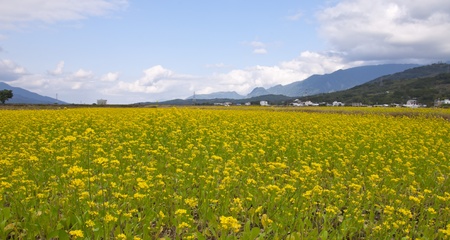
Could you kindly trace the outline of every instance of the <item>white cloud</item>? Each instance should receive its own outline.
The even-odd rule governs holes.
[[[110,72],[102,76],[100,80],[102,81],[109,82],[113,82],[117,80],[118,80],[119,76],[119,73],[117,72]]]
[[[144,77],[143,77],[137,81],[136,80],[137,85],[142,86],[152,86],[159,82],[160,81],[165,79],[166,80],[171,78],[174,74],[172,71],[164,68],[160,65],[158,65],[145,70],[144,71]]]
[[[253,41],[249,44],[253,47],[256,48],[261,48],[265,47],[265,44],[259,41]]]
[[[50,74],[55,75],[61,75],[63,73],[64,65],[65,64],[64,61],[60,61],[57,65],[55,69],[53,71],[49,71]]]
[[[318,14],[318,18],[321,24],[320,31],[333,48],[339,51],[346,52],[348,59],[375,60],[434,59],[450,58],[450,42],[448,38],[450,34],[450,1],[444,0],[419,1],[401,0],[381,0],[377,1],[355,0],[342,0],[337,5],[325,9]]]
[[[291,69],[302,74],[303,79],[311,75],[316,74],[323,74],[332,72],[338,70],[361,65],[365,62],[360,61],[348,62],[345,59],[345,54],[336,52],[325,52],[321,53],[317,52],[306,51],[301,53],[298,57],[292,60],[288,61],[281,62],[280,65],[282,68]]]
[[[25,68],[8,59],[3,59],[1,60],[0,61],[0,81],[12,81],[17,79],[26,74],[27,74]]]
[[[280,84],[285,85],[297,81],[303,80],[314,74],[321,74],[330,73],[337,70],[362,65],[366,62],[359,61],[347,62],[342,53],[332,52],[322,52],[324,53],[306,51],[301,53],[298,57],[289,61],[282,62],[275,66],[256,66],[243,69],[235,69],[223,74],[215,74],[210,82],[203,83],[202,88],[198,89],[198,94],[205,94],[220,91],[236,91],[240,94],[245,95],[256,87],[263,87],[268,88]]]
[[[100,77],[95,75],[92,71],[88,71],[81,69],[73,73],[63,71],[64,61],[59,62],[55,70],[46,72],[42,74],[38,73],[29,73],[22,67],[9,60],[2,60],[0,63],[0,81],[5,80],[4,76],[10,76],[8,84],[16,87],[20,87],[39,94],[54,97],[57,93],[60,100],[66,101],[70,103],[91,102],[103,96],[100,90],[110,87],[111,82],[102,81],[104,76]],[[113,77],[114,73],[108,77]]]
[[[192,94],[193,88],[192,86],[198,78],[194,78],[193,76],[178,74],[159,65],[143,70],[144,75],[140,78],[132,82],[120,81],[115,85],[101,92],[105,94],[119,96],[134,95],[136,99],[140,99],[140,101],[147,101],[166,100],[174,98],[186,97]]]
[[[207,68],[229,68],[230,66],[231,65],[227,65],[223,63],[218,63],[216,64],[208,64],[204,66]]]
[[[80,69],[72,75],[76,78],[89,78],[93,76],[93,75],[92,71],[87,71],[83,69]]]
[[[23,87],[24,88],[36,92],[40,94],[45,94],[47,90],[51,89],[57,91],[88,89],[97,85],[98,87],[100,82],[98,79],[92,72],[90,72],[81,69],[74,73],[69,73],[53,74],[52,72],[48,72],[48,74],[29,74],[19,78],[12,82],[15,86]]]
[[[260,41],[254,41],[250,42],[244,42],[244,44],[249,46],[253,48],[253,53],[256,54],[267,54],[268,52],[266,46],[266,44]]]
[[[39,94],[53,97],[58,94],[60,100],[72,103],[91,103],[101,98],[108,99],[108,103],[130,103],[150,101],[165,100],[176,98],[183,98],[187,97],[193,93],[195,84],[201,82],[206,82],[205,78],[195,78],[189,75],[177,74],[170,70],[158,65],[147,69],[143,71],[143,76],[135,81],[117,81],[119,77],[119,72],[110,72],[103,75],[97,75],[91,71],[87,71],[82,68],[75,72],[65,72],[61,70],[61,74],[54,74],[55,71],[48,71],[44,74],[34,73],[27,73],[24,68],[9,60],[2,60],[0,63],[0,81],[5,81],[4,76],[8,76],[9,84],[16,87],[20,87]]]
[[[253,53],[258,54],[267,54],[267,50],[264,48],[256,48],[258,49],[254,49]]]
[[[75,1],[71,0],[22,0],[18,1],[0,1],[0,28],[7,28],[11,29],[25,26],[30,23],[35,21],[47,23],[53,23],[63,21],[80,20],[92,16],[101,16],[106,15],[111,12],[125,8],[128,4],[128,0],[79,0]]]

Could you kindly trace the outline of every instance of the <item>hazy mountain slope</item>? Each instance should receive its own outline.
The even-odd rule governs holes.
[[[195,99],[241,99],[245,97],[241,95],[234,91],[229,91],[231,92],[217,92],[209,94],[197,94],[195,95]],[[192,97],[188,97],[187,99],[193,99],[194,96],[190,96]]]
[[[260,96],[271,94],[264,88],[262,87],[256,87],[258,88],[254,88],[248,95],[247,93],[247,98],[255,97]]]
[[[347,90],[332,93],[315,95],[302,98],[318,102],[326,102],[339,101],[348,103],[359,102],[366,104],[379,104],[404,103],[410,99],[416,99],[423,104],[432,105],[435,99],[442,98],[450,98],[450,64],[432,64],[411,69],[378,78],[361,85],[359,85]]]
[[[23,88],[13,87],[5,83],[1,82],[0,83],[0,90],[6,89],[14,91],[13,92],[13,98],[12,98],[5,102],[6,103],[13,103],[34,104],[52,104],[56,103],[61,104],[66,104],[65,102],[57,100],[53,98],[45,96],[40,95],[24,89]]]
[[[293,97],[298,96],[305,96],[320,93],[325,93],[343,90],[359,85],[376,78],[385,75],[403,71],[415,67],[420,66],[415,64],[386,64],[382,65],[364,66],[351,68],[344,70],[339,70],[329,74],[319,75],[314,75],[302,81],[298,81],[284,86],[278,85],[266,90],[272,94],[280,94]]]

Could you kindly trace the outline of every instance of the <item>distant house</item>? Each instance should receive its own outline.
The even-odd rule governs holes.
[[[300,106],[304,106],[304,103],[298,99],[295,99],[291,104],[292,106],[296,106],[296,107]]]
[[[318,103],[314,103],[311,101],[307,101],[303,103],[305,104],[303,105],[308,106],[319,106],[319,104]]]
[[[408,100],[406,104],[402,105],[405,107],[413,108],[417,108],[421,105],[417,103],[419,102],[418,101],[414,99],[410,99],[412,100]]]
[[[305,105],[301,102],[295,102],[291,103],[292,106],[296,106],[296,107],[300,106],[304,106]]]
[[[450,105],[450,99],[439,100],[439,99],[435,101],[435,106],[438,107],[444,105]]]
[[[319,104],[317,103],[313,103],[312,101],[308,101],[302,102],[301,100],[297,99],[296,98],[293,102],[293,103],[290,104],[293,106],[319,106]]]
[[[341,102],[335,101],[332,103],[332,106],[344,106],[345,104]]]
[[[251,102],[247,102],[246,101],[245,106],[250,106],[251,104]]]
[[[214,106],[231,106],[232,104],[232,102],[221,102],[217,103],[214,103]]]
[[[103,99],[98,99],[97,101],[97,105],[106,105],[107,104],[107,100]]]
[[[260,105],[263,106],[269,106],[269,105],[268,101],[260,101]]]

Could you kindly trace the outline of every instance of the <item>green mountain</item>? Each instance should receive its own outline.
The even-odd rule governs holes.
[[[410,99],[416,99],[420,103],[428,106],[432,106],[435,100],[441,98],[450,98],[450,64],[440,63],[413,68],[397,73],[380,77],[361,85],[356,86],[350,89],[342,91],[325,94],[319,94],[301,98],[301,100],[309,100],[315,102],[326,102],[330,103],[334,101],[339,101],[348,104],[354,103],[373,104],[378,104],[405,103]]]
[[[263,88],[257,89],[258,91],[250,93],[247,97],[251,97],[270,94],[283,95],[293,97],[304,96],[322,93],[326,93],[344,90],[367,82],[374,79],[385,75],[399,72],[419,66],[415,64],[384,64],[380,65],[375,65],[355,67],[343,70],[339,70],[329,74],[319,75],[313,75],[304,80],[295,82],[285,85],[279,85],[266,89]]]
[[[222,98],[208,99],[177,99],[159,102],[149,102],[135,103],[138,105],[213,105],[216,103],[223,103],[228,102],[234,105],[237,104],[244,104],[249,102],[253,105],[259,105],[261,101],[267,101],[271,105],[284,105],[288,103],[293,101],[294,99],[293,97],[289,97],[282,95],[268,94],[268,95],[252,97],[251,98],[239,99]]]

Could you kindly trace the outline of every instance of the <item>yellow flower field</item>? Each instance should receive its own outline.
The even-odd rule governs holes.
[[[0,239],[158,239],[328,239],[450,239],[450,122],[429,112],[400,117],[373,111],[351,114],[316,112],[282,111],[258,108],[197,109],[193,108],[85,108],[50,110],[0,110]]]

